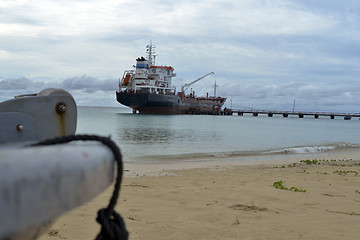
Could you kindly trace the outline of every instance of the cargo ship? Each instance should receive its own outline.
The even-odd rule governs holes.
[[[210,96],[200,97],[196,96],[194,90],[187,94],[184,92],[193,84],[213,73],[209,73],[183,86],[180,92],[176,92],[176,88],[172,84],[172,78],[176,76],[174,72],[174,68],[170,66],[160,66],[155,64],[155,46],[151,43],[146,47],[147,58],[142,57],[136,58],[136,64],[132,70],[126,70],[123,75],[119,80],[119,89],[116,93],[117,101],[120,103],[133,109],[133,113],[148,114],[218,114],[227,98],[216,97],[216,80],[214,86],[214,96]]]

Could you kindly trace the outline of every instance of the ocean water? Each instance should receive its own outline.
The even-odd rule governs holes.
[[[276,152],[285,154],[294,153],[320,152],[340,148],[360,148],[360,122],[357,117],[347,122],[341,118],[320,117],[316,119],[310,116],[301,119],[295,116],[286,118],[279,116],[268,117],[260,114],[257,118],[251,115],[239,116],[187,115],[149,115],[133,114],[130,108],[78,107],[78,117],[77,134],[97,134],[103,136],[110,136],[119,146],[126,162],[146,162],[172,160],[177,161],[202,157],[221,157],[243,155],[266,154]]]

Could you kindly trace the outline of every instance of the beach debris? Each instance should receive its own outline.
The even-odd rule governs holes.
[[[149,186],[138,184],[130,184],[126,185],[122,185],[125,187],[125,186],[132,187],[136,187],[147,188],[151,188]]]
[[[229,207],[230,208],[234,210],[247,211],[251,211],[256,213],[259,212],[271,212],[279,214],[279,212],[278,211],[270,210],[264,207],[260,207],[253,205],[235,204],[234,204]],[[238,224],[240,224],[235,222],[233,225]],[[237,222],[239,222],[238,220]]]
[[[232,224],[233,225],[239,225],[240,223],[237,216],[236,215],[235,220]]]
[[[332,197],[347,197],[344,195],[337,195],[325,193],[321,195]]]
[[[147,221],[144,223],[149,224],[155,224],[160,222],[157,221],[153,221],[151,222]]]
[[[59,232],[59,230],[55,229],[51,229],[47,234],[49,235],[47,236],[56,237],[57,237],[61,239],[66,239],[66,237],[62,236]]]
[[[354,211],[350,212],[345,212],[337,211],[329,210],[325,210],[328,212],[332,213],[336,213],[350,215],[350,216],[355,215],[360,216],[360,213],[355,213]]]
[[[205,206],[209,206],[214,205],[218,203],[218,201],[214,201],[210,203],[205,204],[207,205]]]
[[[60,230],[52,229],[48,232],[49,237],[50,236],[54,236],[58,235],[59,231]]]
[[[128,214],[127,219],[135,221],[139,221],[141,220],[137,220],[133,217],[129,215]]]
[[[254,205],[248,205],[238,204],[234,204],[229,207],[230,208],[234,210],[252,211],[270,211],[266,208],[260,207],[258,207]]]

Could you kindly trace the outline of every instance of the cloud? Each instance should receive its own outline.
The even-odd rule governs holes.
[[[26,90],[30,88],[43,86],[42,85],[42,83],[37,81],[34,81],[25,77],[20,77],[22,78],[9,78],[1,80],[0,81],[0,89],[3,90],[11,90],[15,89],[20,90]]]
[[[117,83],[115,79],[111,79],[101,80],[88,76],[84,75],[80,77],[76,77],[68,78],[64,80],[60,81],[55,84],[58,87],[71,90],[81,90],[87,93],[93,93],[99,91],[114,91],[116,84]]]
[[[303,83],[290,82],[282,84],[268,84],[266,85],[257,83],[247,84],[240,86],[226,86],[226,89],[219,88],[219,94],[227,93],[228,100],[232,99],[233,107],[236,108],[250,108],[272,110],[291,110],[293,101],[296,100],[297,109],[307,111],[324,111],[347,112],[359,112],[360,103],[359,105],[360,98],[358,94],[360,87],[354,86],[345,86],[340,84],[332,85],[313,83]]]
[[[117,89],[117,79],[108,79],[102,80],[92,77],[83,75],[79,77],[73,77],[57,81],[56,82],[40,81],[25,77],[0,79],[0,101],[8,100],[17,95],[35,93],[37,93],[46,88],[60,88],[65,90],[72,94],[78,105],[97,106],[101,105],[108,106],[118,106],[115,97],[115,92]]]
[[[299,105],[304,101],[304,107],[317,109],[336,108],[358,109],[357,98],[354,90],[358,84],[360,53],[359,38],[360,2],[353,0],[336,1],[332,0],[319,0],[315,2],[307,0],[224,0],[201,0],[197,1],[183,0],[174,1],[152,0],[147,2],[134,0],[76,1],[39,0],[35,3],[21,0],[0,2],[0,15],[2,20],[0,24],[0,91],[8,93],[19,91],[38,91],[43,86],[54,86],[72,91],[83,104],[97,104],[107,98],[106,105],[115,99],[111,92],[116,91],[118,78],[126,69],[130,69],[137,57],[144,55],[144,48],[150,39],[157,44],[157,63],[161,65],[170,65],[174,67],[177,75],[173,83],[178,89],[183,85],[213,70],[219,86],[217,93],[233,99],[233,104],[248,106],[279,108],[287,107],[296,98]],[[194,87],[198,94],[212,93],[213,78],[200,80]]]
[[[360,90],[360,86],[345,85],[339,84],[332,85],[320,83],[312,83],[292,81],[283,83],[273,83],[264,84],[260,81],[251,83],[237,84],[225,79],[217,79],[217,96],[224,96],[228,98],[227,105],[229,107],[231,103],[233,108],[245,108],[287,110],[291,109],[293,101],[296,100],[298,109],[309,111],[323,111],[356,112],[359,108],[360,97],[358,93]],[[102,80],[94,77],[84,75],[75,77],[68,78],[54,82],[40,81],[24,77],[18,78],[8,78],[0,80],[0,93],[2,101],[12,98],[13,96],[28,93],[36,93],[45,88],[61,88],[70,92],[75,99],[78,105],[85,106],[120,106],[116,100],[115,93],[118,87],[118,80],[114,79],[106,79]],[[213,92],[214,77],[209,76],[191,86],[193,91],[199,96],[205,96],[208,92],[211,97]],[[177,89],[180,90],[182,85],[189,82],[181,78],[181,84],[178,84]]]

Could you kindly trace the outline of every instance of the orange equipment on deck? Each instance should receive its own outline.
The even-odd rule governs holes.
[[[130,80],[131,76],[131,74],[127,73],[125,77],[124,78],[123,83],[126,87],[127,86]]]

